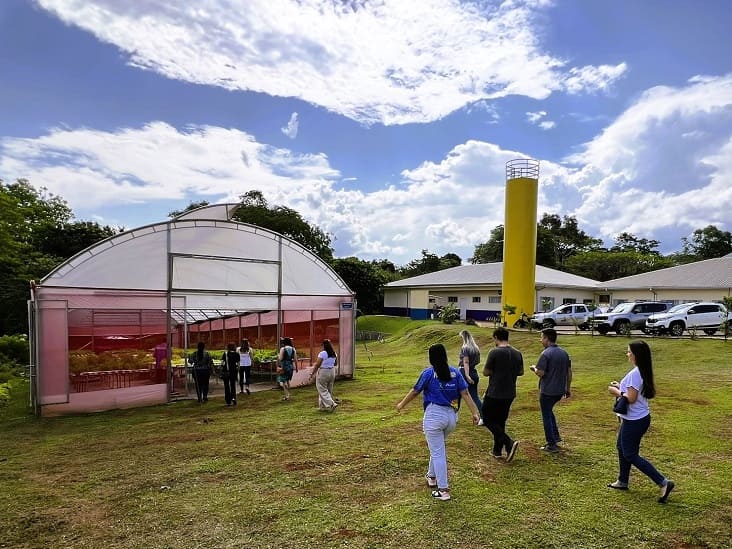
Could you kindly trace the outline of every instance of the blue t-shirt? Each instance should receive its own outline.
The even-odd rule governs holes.
[[[544,349],[539,358],[536,365],[536,370],[543,370],[544,374],[539,381],[539,389],[541,394],[552,396],[564,395],[567,388],[567,383],[571,366],[571,359],[565,350],[555,344],[551,344]]]
[[[450,406],[457,410],[459,407],[460,393],[468,388],[467,382],[457,369],[451,366],[449,368],[452,380],[444,382],[440,381],[431,365],[421,373],[419,378],[414,387],[415,392],[423,392],[423,404],[424,408],[431,403],[443,406]]]

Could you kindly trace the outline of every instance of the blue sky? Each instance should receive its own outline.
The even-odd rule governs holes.
[[[710,224],[732,231],[732,10],[727,0],[519,0],[499,1],[405,0],[208,0],[171,2],[160,0],[6,0],[0,3],[0,105],[0,180],[26,179],[66,199],[79,219],[129,228],[159,221],[194,200],[235,201],[247,190],[260,189],[271,204],[286,204],[332,235],[336,255],[407,263],[427,249],[436,254],[457,253],[465,260],[504,218],[505,162],[528,156],[541,162],[538,211],[576,216],[582,229],[610,244],[620,231],[660,241],[663,254],[681,249],[681,238]]]

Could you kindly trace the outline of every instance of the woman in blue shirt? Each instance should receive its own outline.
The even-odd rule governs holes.
[[[436,489],[431,492],[432,497],[444,501],[451,499],[447,473],[447,462],[445,444],[447,435],[455,429],[461,397],[464,398],[472,414],[473,423],[477,424],[480,418],[479,412],[468,392],[467,382],[456,368],[449,366],[445,347],[441,344],[434,344],[429,349],[429,360],[431,366],[423,370],[414,386],[396,406],[399,413],[418,393],[423,393],[423,405],[424,409],[423,428],[430,452],[429,466],[426,479],[429,486]]]
[[[674,482],[666,478],[649,462],[639,455],[641,439],[650,426],[651,419],[648,401],[656,395],[653,376],[651,350],[645,341],[632,341],[626,352],[629,362],[635,366],[620,382],[612,381],[607,390],[615,397],[625,396],[629,402],[626,414],[617,414],[621,421],[617,442],[619,465],[618,480],[607,486],[617,490],[628,490],[631,467],[633,465],[660,487],[659,503],[666,503],[668,497],[675,486]]]

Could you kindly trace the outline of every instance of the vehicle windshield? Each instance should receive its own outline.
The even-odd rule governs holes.
[[[691,306],[693,304],[687,303],[682,303],[684,304],[679,304],[674,306],[668,310],[668,313],[675,313],[683,310]]]
[[[632,311],[633,303],[622,303],[618,305],[611,311],[614,313],[623,313]]]

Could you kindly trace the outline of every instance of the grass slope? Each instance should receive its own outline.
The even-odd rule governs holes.
[[[616,475],[615,439],[617,426],[605,386],[627,372],[626,338],[562,335],[559,342],[572,354],[575,376],[572,398],[558,406],[557,415],[566,449],[557,456],[541,455],[542,431],[535,378],[529,371],[519,382],[519,392],[509,419],[509,432],[522,442],[513,464],[497,463],[487,455],[492,443],[487,429],[470,425],[466,412],[447,443],[453,501],[433,502],[424,481],[428,453],[421,430],[421,404],[415,400],[402,415],[394,413],[396,402],[407,392],[426,363],[427,347],[442,341],[456,362],[461,325],[415,323],[397,330],[382,329],[378,320],[370,320],[370,329],[394,333],[385,343],[358,343],[355,380],[335,384],[342,404],[334,415],[317,412],[314,387],[295,389],[291,402],[282,402],[276,390],[241,398],[238,408],[227,409],[220,400],[202,406],[192,402],[74,417],[35,419],[26,413],[27,386],[15,383],[10,404],[1,412],[0,505],[5,526],[0,530],[0,547],[156,548],[231,547],[630,547],[731,547],[729,516],[732,511],[732,415],[730,343],[711,340],[651,339],[659,396],[652,401],[653,426],[644,439],[641,453],[678,484],[667,505],[656,504],[657,488],[634,470],[629,493],[604,488]],[[541,350],[538,333],[512,333],[511,340],[531,365]],[[490,348],[492,329],[470,327],[484,353]]]

